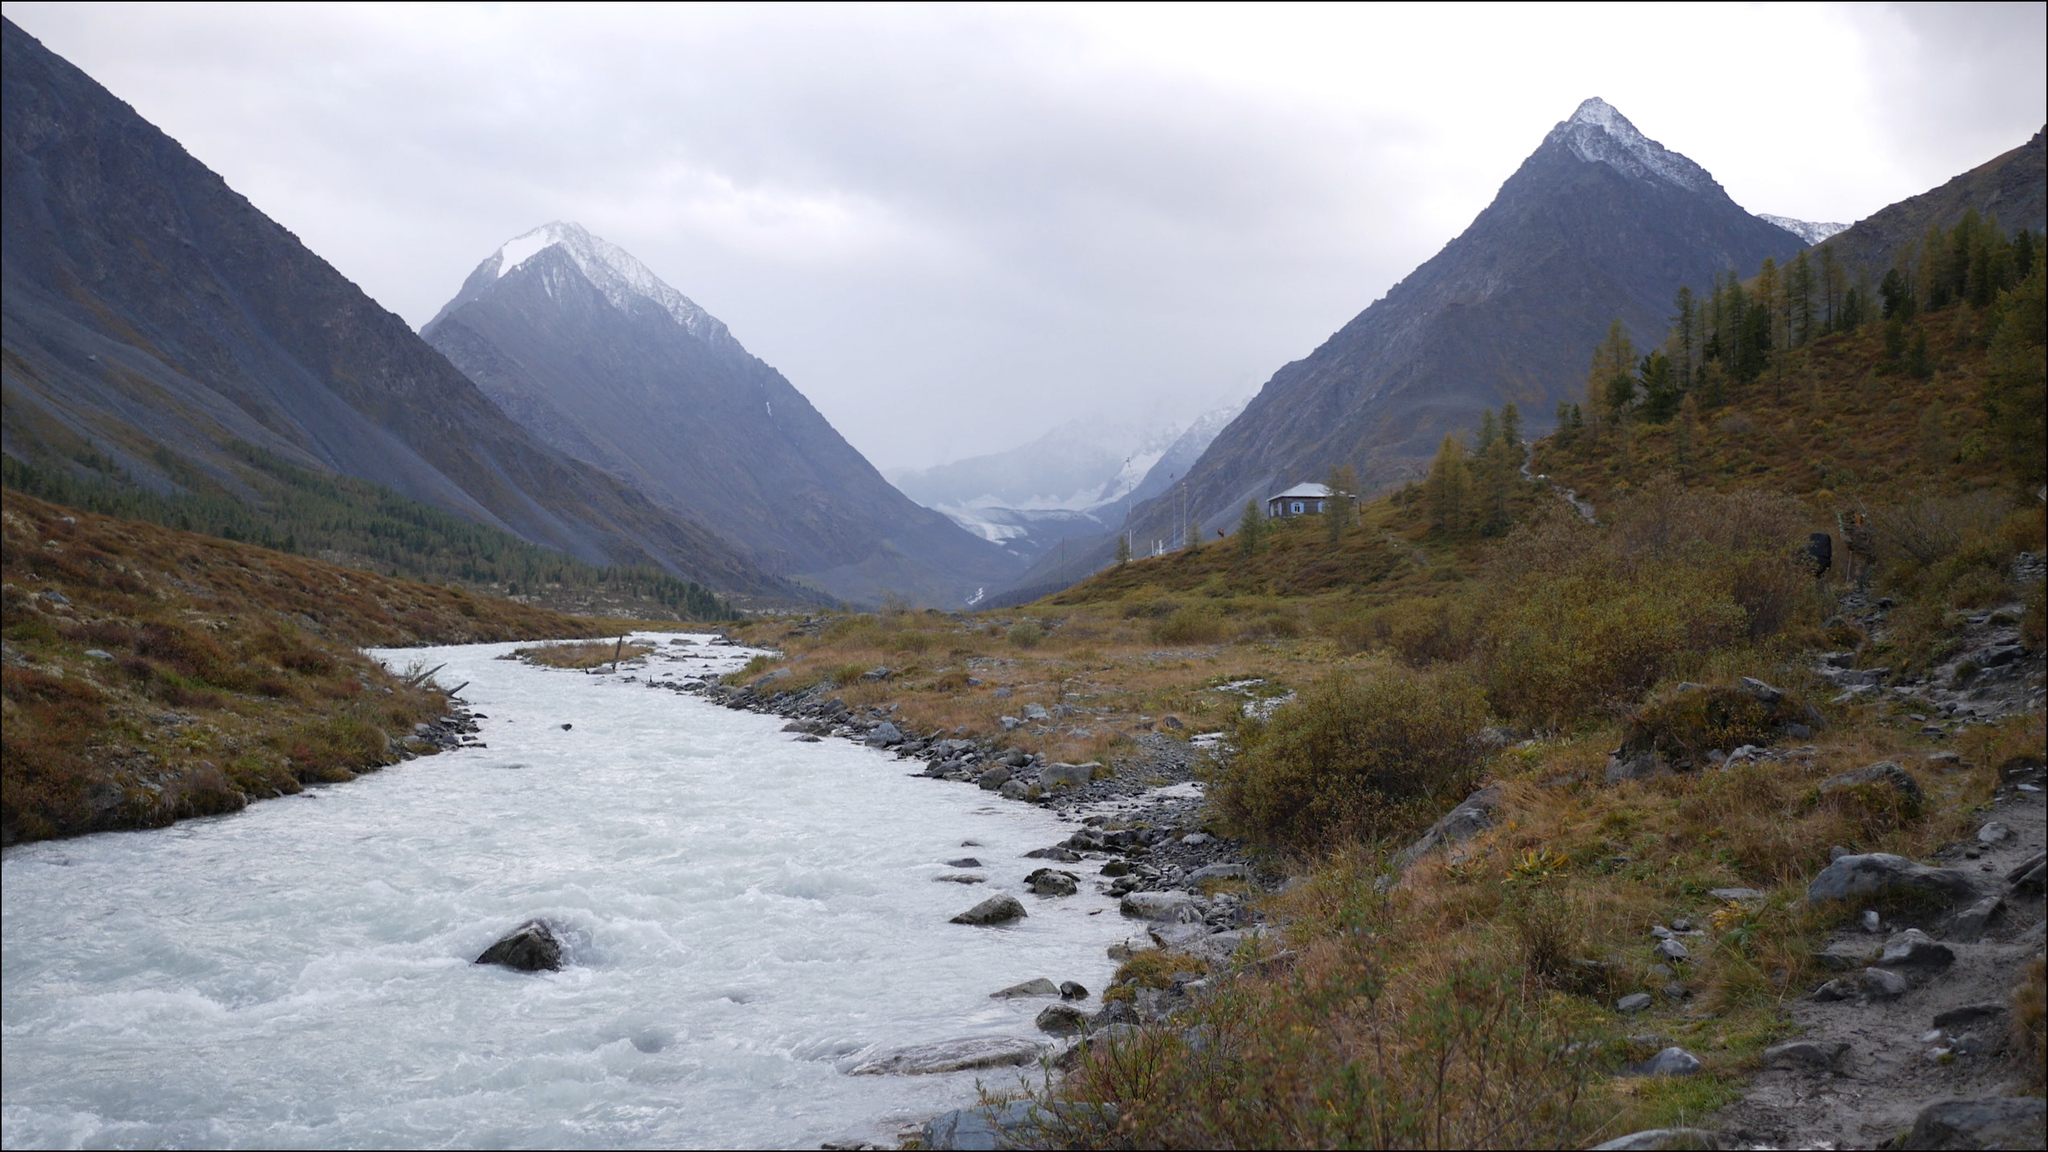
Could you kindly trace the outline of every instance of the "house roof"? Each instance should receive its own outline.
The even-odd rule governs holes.
[[[1330,496],[1330,490],[1327,486],[1317,483],[1304,483],[1268,497],[1269,501],[1279,499],[1321,499]]]

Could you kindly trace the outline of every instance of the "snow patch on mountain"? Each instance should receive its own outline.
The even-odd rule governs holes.
[[[1850,225],[1842,223],[1805,221],[1766,213],[1758,213],[1760,218],[1800,236],[1808,245],[1816,244],[1847,229]]]
[[[573,261],[581,273],[616,307],[630,312],[636,301],[648,301],[663,309],[692,335],[709,343],[720,343],[732,339],[724,324],[663,281],[627,251],[592,234],[577,223],[556,220],[508,241],[498,249],[496,275],[500,278],[548,248],[559,248]]]
[[[1557,124],[1547,139],[1561,142],[1583,161],[1606,164],[1616,170],[1641,179],[1670,184],[1690,192],[1701,192],[1715,185],[1711,175],[1693,161],[1644,136],[1623,114],[1600,98],[1592,97],[1583,102],[1568,121]]]
[[[910,497],[947,516],[958,525],[1029,560],[1057,547],[1063,539],[1091,538],[1117,529],[1135,505],[1170,489],[1245,405],[1247,399],[1203,414],[1187,426],[1171,425],[1148,429],[1082,420],[1072,421],[1019,448],[926,469],[892,471],[888,478]]]

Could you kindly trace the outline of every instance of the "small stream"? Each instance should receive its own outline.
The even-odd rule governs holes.
[[[901,1125],[974,1099],[977,1074],[853,1077],[841,1070],[863,1051],[962,1036],[1032,1036],[1040,1000],[992,1001],[989,992],[1036,976],[1078,981],[1099,992],[1114,968],[1104,949],[1139,930],[1088,883],[1076,897],[1045,900],[1023,893],[1024,854],[1070,832],[1048,811],[909,776],[912,765],[846,742],[797,743],[774,719],[647,687],[646,678],[732,669],[753,654],[741,648],[668,645],[652,663],[619,675],[585,675],[495,659],[516,644],[380,652],[393,665],[446,663],[440,682],[461,684],[489,746],[422,758],[355,781],[168,828],[27,845],[5,854],[0,1133],[7,1147],[104,1146],[814,1147],[830,1139],[892,1140]],[[528,976],[470,963],[499,934],[536,915],[566,931],[569,966]],[[1004,929],[949,925],[948,918],[995,891],[1018,895],[1031,916]],[[963,855],[983,861],[981,886],[933,882]],[[1015,1085],[1016,1069],[978,1073],[990,1085]]]

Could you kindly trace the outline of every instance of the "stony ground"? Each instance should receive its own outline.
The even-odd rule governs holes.
[[[1954,952],[1954,964],[1914,981],[1918,986],[1893,1000],[1864,994],[1833,1001],[1801,1000],[1788,1007],[1800,1040],[1835,1058],[1832,1067],[1816,1066],[1789,1055],[1760,1070],[1743,1099],[1725,1109],[1714,1125],[1727,1138],[1752,1146],[1841,1148],[1879,1146],[1909,1130],[1923,1107],[1941,1100],[2010,1096],[2020,1081],[2007,1008],[2025,965],[2042,952],[2044,920],[2040,888],[2017,890],[2005,878],[2029,861],[2039,861],[2048,840],[2048,813],[2038,769],[2007,783],[1984,815],[1984,826],[2003,825],[2009,834],[1990,843],[1957,844],[1936,861],[1977,875],[1982,893],[2003,898],[1981,939],[1973,942],[1952,911],[1935,911],[1883,919],[1873,933],[1859,923],[1832,936],[1825,951],[1851,975],[1861,961],[1875,961],[1888,939],[1909,928],[1919,928]]]

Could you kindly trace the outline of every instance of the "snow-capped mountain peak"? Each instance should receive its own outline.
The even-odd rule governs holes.
[[[1644,136],[1623,114],[1597,96],[1585,100],[1568,120],[1556,126],[1548,138],[1561,142],[1581,159],[1591,163],[1605,163],[1616,170],[1641,179],[1670,184],[1695,193],[1713,186],[1713,179],[1700,165]]]
[[[1848,224],[1832,222],[1812,222],[1776,215],[1759,213],[1760,218],[1798,235],[1809,245],[1816,244],[1849,228]]]
[[[730,337],[724,324],[664,282],[628,252],[572,222],[554,221],[505,242],[491,259],[496,259],[495,279],[500,279],[548,248],[559,248],[615,307],[629,311],[635,300],[647,300],[659,306],[695,337],[713,343]]]

